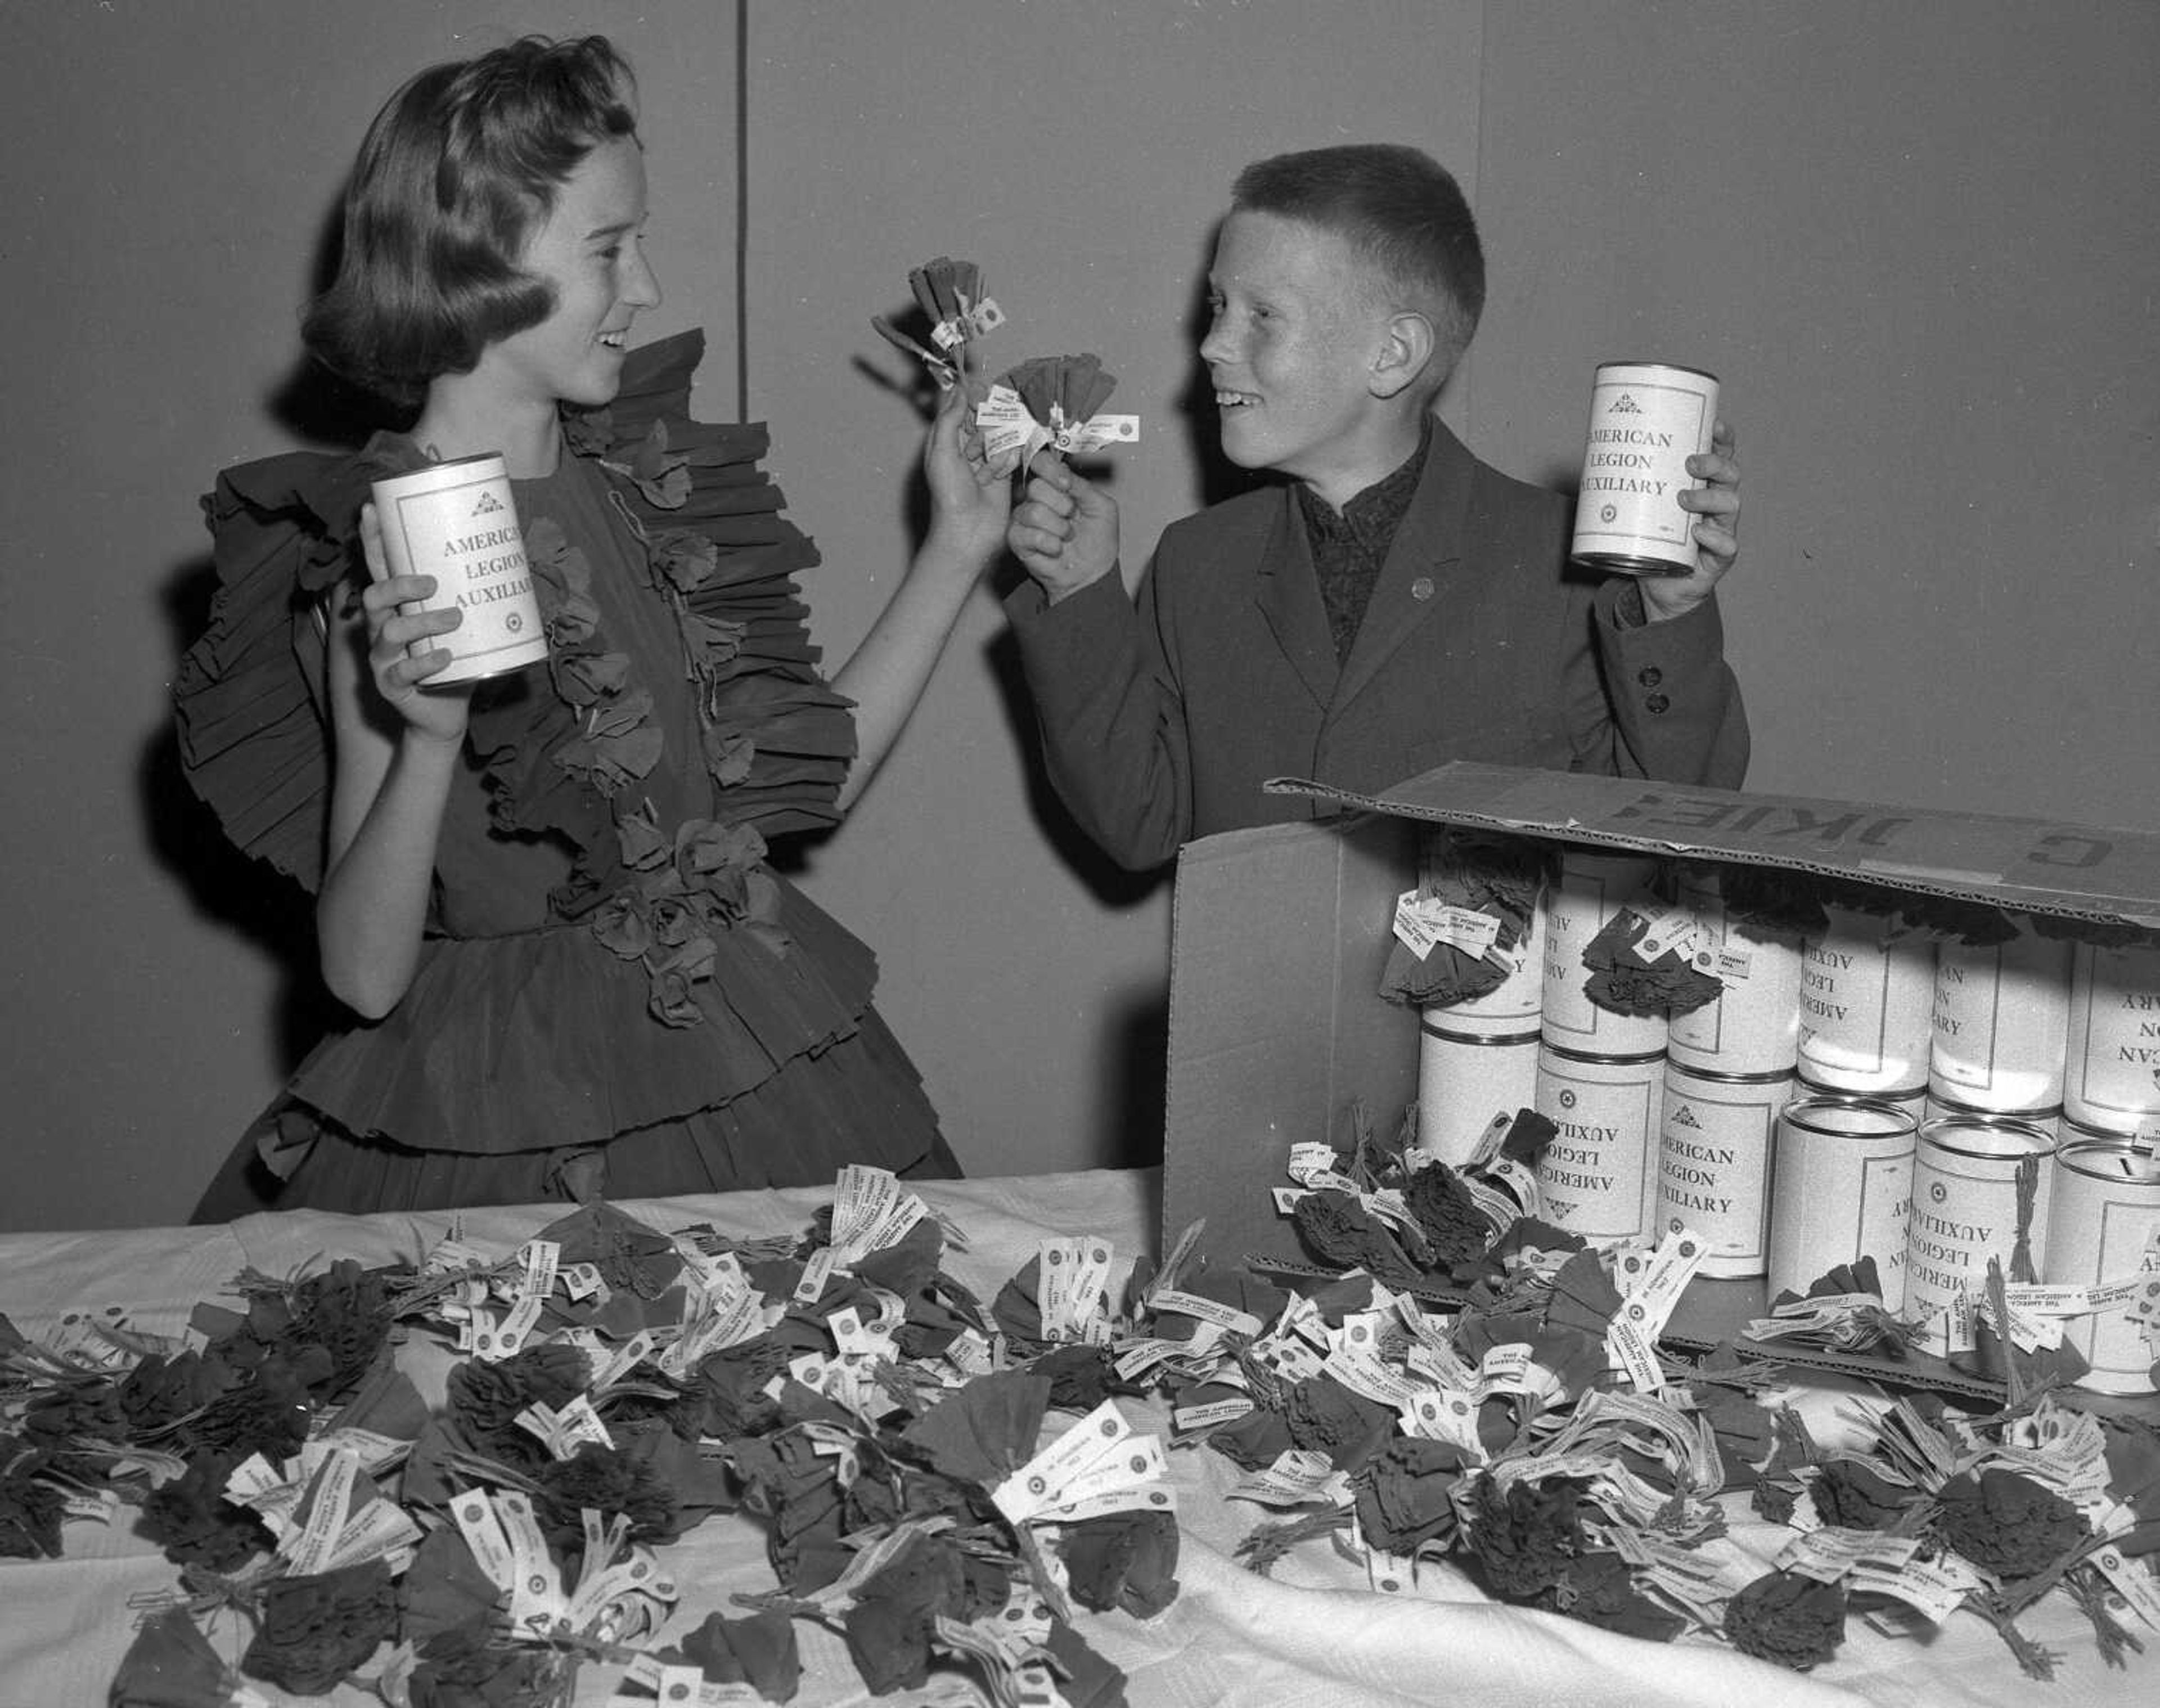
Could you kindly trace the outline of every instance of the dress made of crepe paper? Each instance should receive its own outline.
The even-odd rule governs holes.
[[[818,560],[761,468],[765,428],[693,423],[687,404],[703,338],[693,332],[634,352],[610,408],[565,417],[569,447],[554,475],[513,485],[552,657],[475,692],[465,758],[442,822],[427,938],[412,986],[387,1019],[340,1031],[317,1046],[205,1195],[198,1217],[219,1219],[267,1206],[361,1211],[577,1197],[633,1197],[823,1181],[849,1161],[923,1174],[955,1172],[914,1068],[872,1008],[874,955],[765,863],[765,837],[828,826],[855,744],[849,704],[820,680],[792,573]],[[321,880],[330,783],[322,605],[364,574],[356,522],[372,479],[425,462],[410,439],[380,434],[356,457],[295,453],[229,470],[207,501],[219,586],[209,631],[186,656],[175,693],[185,769],[238,845],[316,890]]]

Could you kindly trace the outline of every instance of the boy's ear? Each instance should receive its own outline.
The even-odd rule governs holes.
[[[1369,388],[1375,397],[1392,398],[1413,384],[1426,371],[1437,350],[1438,340],[1432,322],[1421,312],[1405,310],[1390,315],[1384,329],[1380,350],[1371,371]]]

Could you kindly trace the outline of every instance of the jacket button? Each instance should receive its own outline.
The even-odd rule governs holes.
[[[1653,665],[1645,667],[1638,672],[1638,680],[1640,686],[1647,689],[1659,688],[1662,680],[1662,672],[1659,667]]]
[[[1668,697],[1660,693],[1649,695],[1644,703],[1648,710],[1654,714],[1662,714],[1669,709],[1670,702]]]
[[[1411,584],[1410,590],[1413,599],[1420,601],[1429,600],[1434,594],[1435,584],[1430,577],[1418,577]]]

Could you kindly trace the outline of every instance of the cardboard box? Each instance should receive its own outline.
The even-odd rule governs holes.
[[[1559,843],[1794,869],[2043,914],[2160,930],[2160,834],[2035,819],[1946,812],[1456,762],[1372,797],[1290,780],[1270,786],[1351,809],[1351,817],[1227,833],[1191,843],[1181,855],[1175,900],[1163,1207],[1165,1247],[1192,1220],[1206,1219],[1206,1248],[1218,1257],[1306,1260],[1288,1219],[1275,1215],[1271,1199],[1292,1141],[1342,1138],[1342,1114],[1358,1098],[1386,1131],[1417,1093],[1417,1015],[1378,996],[1396,896],[1415,885],[1419,823],[1477,827]]]

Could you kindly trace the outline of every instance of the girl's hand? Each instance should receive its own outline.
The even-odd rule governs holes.
[[[454,631],[462,622],[462,612],[454,609],[406,615],[400,606],[434,594],[436,579],[428,575],[392,576],[382,550],[381,525],[371,502],[361,510],[361,537],[371,581],[361,595],[369,670],[380,698],[415,735],[451,745],[463,741],[468,720],[473,684],[449,684],[424,691],[422,686],[450,664],[453,655],[440,648],[430,648],[414,658],[407,652],[409,644]]]
[[[1015,459],[1010,454],[994,464],[984,456],[981,436],[973,418],[972,392],[966,385],[953,385],[942,393],[925,443],[923,465],[932,501],[932,539],[979,574],[1003,546],[1011,501],[1009,476]]]

